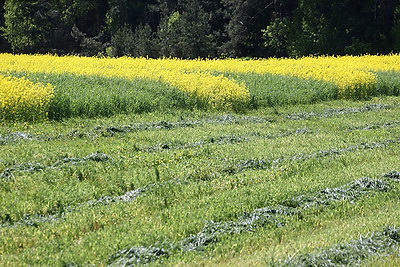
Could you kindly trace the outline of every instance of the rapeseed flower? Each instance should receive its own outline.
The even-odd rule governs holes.
[[[47,73],[87,75],[95,75],[105,77],[115,77],[127,79],[145,79],[156,80],[168,83],[196,97],[210,106],[217,108],[230,108],[248,103],[250,99],[250,92],[245,85],[221,75],[214,75],[214,73],[248,73],[286,75],[334,83],[338,89],[338,96],[345,98],[366,98],[374,93],[377,81],[375,71],[400,71],[400,55],[375,56],[371,55],[362,56],[322,57],[306,57],[298,59],[278,59],[274,58],[253,60],[227,59],[221,60],[201,60],[159,59],[135,58],[124,57],[118,58],[98,58],[71,56],[60,57],[51,55],[22,55],[0,54],[0,71],[5,72],[12,71],[34,73]]]
[[[0,75],[0,116],[1,120],[37,120],[46,118],[49,105],[54,95],[54,88],[51,84],[44,85],[40,83],[34,83],[26,79]]]

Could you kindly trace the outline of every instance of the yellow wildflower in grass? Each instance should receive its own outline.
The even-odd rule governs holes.
[[[40,83],[34,83],[24,78],[9,77],[0,75],[0,116],[1,120],[23,120],[28,121],[44,119],[46,118],[49,105],[54,95],[54,88],[51,84],[44,85]]]

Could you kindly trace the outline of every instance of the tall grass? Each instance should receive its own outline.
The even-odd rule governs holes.
[[[307,79],[291,76],[267,74],[245,73],[224,73],[227,77],[232,78],[239,82],[242,82],[246,85],[250,92],[251,98],[251,108],[282,106],[300,104],[309,104],[324,101],[338,99],[338,87],[333,83],[315,80],[313,79]]]
[[[108,78],[97,76],[88,76],[68,74],[19,73],[12,73],[16,76],[24,76],[33,81],[40,81],[53,84],[55,90],[55,98],[51,101],[48,113],[48,118],[52,120],[58,120],[73,117],[85,117],[89,118],[98,117],[109,117],[118,114],[142,113],[156,111],[165,111],[175,109],[181,109],[202,108],[202,103],[192,96],[165,83],[159,81],[142,79],[134,80],[129,80],[121,78]]]
[[[377,77],[376,94],[377,95],[399,96],[400,94],[400,72],[392,71],[381,71],[376,73]]]

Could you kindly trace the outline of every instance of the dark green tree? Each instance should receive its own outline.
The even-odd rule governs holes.
[[[385,1],[367,0],[363,1],[353,0],[322,0],[318,1],[308,0],[298,0],[298,6],[295,11],[289,44],[288,50],[290,55],[295,56],[299,56],[312,54],[316,55],[329,54],[354,54],[377,53],[387,53],[393,50],[393,38],[391,34],[393,26],[396,21],[394,14],[395,7],[398,3],[398,0]],[[382,3],[386,3],[391,2],[392,9]]]
[[[36,11],[39,5],[38,1],[20,0],[6,0],[4,4],[4,17],[5,21],[4,23],[5,27],[2,29],[3,35],[11,45],[11,46],[14,51],[25,52],[37,50],[45,40],[45,36],[42,32],[46,30],[39,27],[44,25],[40,25],[41,19],[41,13]]]
[[[0,29],[4,27],[5,26],[4,15],[4,6],[5,0],[0,0]],[[5,38],[0,34],[0,52],[8,51],[9,49],[9,45]],[[0,32],[1,34],[1,29]]]
[[[290,31],[291,21],[287,18],[275,18],[266,28],[262,30],[263,35],[264,45],[266,49],[265,56],[270,57],[272,56],[277,57],[288,57],[288,44]]]
[[[265,47],[263,46],[262,31],[269,23],[271,19],[271,15],[270,10],[276,1],[266,0],[220,0],[224,5],[225,15],[229,20],[225,27],[227,38],[226,42],[222,45],[222,53],[230,57],[263,56],[265,53]]]
[[[107,4],[106,0],[93,1],[87,0],[56,0],[52,1],[38,0],[33,1],[29,0],[6,0],[4,5],[5,19],[3,31],[3,35],[10,44],[13,50],[17,52],[59,52],[61,53],[75,50],[80,47],[71,36],[71,32],[74,25],[90,37],[98,35],[105,24],[105,13],[107,10]]]
[[[108,55],[113,57],[124,56],[124,55],[136,57],[148,57],[155,58],[160,55],[158,47],[158,41],[156,37],[149,24],[144,25],[140,25],[134,30],[128,25],[123,26],[116,31],[112,37],[111,42],[111,46],[107,50]]]
[[[299,0],[298,6],[295,13],[291,30],[291,37],[289,50],[289,54],[293,56],[297,56],[315,54],[315,55],[324,54],[331,54],[345,46],[340,43],[345,41],[346,28],[343,22],[339,23],[335,23],[335,20],[340,20],[344,11],[344,7],[339,7],[339,5],[343,5],[343,1],[333,0],[323,0],[319,1],[305,0]]]
[[[109,8],[107,0],[99,0],[95,1],[85,0],[59,0],[58,10],[60,10],[62,18],[62,25],[59,30],[64,33],[64,36],[68,37],[73,43],[73,47],[69,48],[68,51],[89,55],[105,54],[105,49],[110,38],[109,33],[105,30],[106,26],[106,14]]]
[[[157,57],[159,54],[157,46],[157,42],[155,36],[155,30],[158,26],[159,20],[152,8],[156,1],[140,1],[118,0],[108,0],[109,5],[109,9],[106,15],[107,25],[107,30],[111,36],[111,45],[107,50],[108,55],[113,56],[119,56],[128,55],[137,57],[140,56]]]
[[[400,5],[397,5],[394,9],[394,16],[395,18],[393,28],[392,28],[390,33],[393,39],[393,52],[399,53],[400,51]]]
[[[269,12],[269,23],[262,31],[262,36],[266,50],[263,56],[270,57],[272,56],[277,57],[288,57],[288,51],[289,39],[293,25],[293,14],[296,7],[297,6],[295,1],[285,0],[273,0],[266,11]]]
[[[395,0],[376,0],[375,4],[376,6],[375,12],[376,18],[378,13],[381,13],[382,15],[385,27],[387,33],[389,33],[394,25],[395,19]],[[380,8],[380,12],[378,11]]]
[[[88,55],[104,54],[107,47],[108,54],[118,56],[124,55],[157,57],[162,56],[170,56],[186,58],[227,56],[234,57],[303,56],[302,55],[384,53],[400,50],[400,0],[266,0],[135,0],[0,0],[0,48],[3,52],[9,46],[16,52],[29,52],[78,53]]]
[[[202,1],[185,1],[181,0],[175,7],[174,11],[167,15],[164,14],[158,30],[158,36],[160,47],[161,55],[169,57],[192,58],[202,57],[203,58],[216,56],[216,47],[214,39],[213,31],[211,27],[211,17],[210,13],[206,12],[202,4]]]
[[[134,29],[140,25],[150,24],[152,28],[156,28],[159,22],[157,18],[153,12],[151,8],[157,2],[152,0],[142,1],[138,0],[134,1],[128,0],[108,0],[108,8],[106,16],[107,25],[108,29],[112,34],[116,33],[119,29],[127,26]]]

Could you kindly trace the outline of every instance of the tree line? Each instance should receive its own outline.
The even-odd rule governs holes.
[[[208,58],[239,57],[297,57],[306,55],[383,54],[400,51],[400,0],[215,0],[36,0],[0,0],[0,50],[21,53],[44,53],[118,56],[124,55],[150,57]]]

